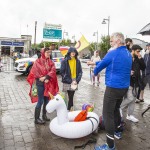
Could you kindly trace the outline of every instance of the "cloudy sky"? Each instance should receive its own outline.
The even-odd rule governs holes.
[[[147,24],[150,23],[150,0],[1,0],[0,9],[0,20],[1,18],[0,27],[0,37],[20,37],[21,34],[32,34],[34,42],[34,29],[35,21],[37,21],[37,43],[42,41],[44,23],[61,24],[63,29],[69,33],[68,37],[71,38],[74,34],[77,41],[83,33],[89,42],[96,42],[96,36],[92,36],[94,32],[98,31],[100,40],[101,35],[107,35],[108,33],[107,28],[107,24],[102,24],[103,18],[108,18],[110,15],[110,34],[117,31],[122,32],[126,37],[137,38],[150,42],[150,36],[145,36],[137,35],[137,32]],[[64,37],[67,38],[67,36]]]

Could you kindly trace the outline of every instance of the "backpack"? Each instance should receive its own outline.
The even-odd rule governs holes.
[[[74,122],[76,122],[85,121],[87,118],[87,110],[83,110],[75,117]]]

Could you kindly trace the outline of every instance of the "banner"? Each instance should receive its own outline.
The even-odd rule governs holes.
[[[83,35],[82,35],[79,41],[76,43],[75,47],[79,53],[81,51],[90,45],[90,44]],[[69,47],[67,46],[63,46],[59,47],[59,49],[63,56],[65,56],[67,54]]]
[[[82,35],[80,39],[76,44],[75,47],[79,53],[81,51],[90,45],[90,44],[83,35]]]
[[[59,49],[62,55],[65,56],[67,54],[69,47],[67,46],[63,46],[59,47]]]

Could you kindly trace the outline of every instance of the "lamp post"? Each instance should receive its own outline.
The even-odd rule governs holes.
[[[75,35],[73,35],[72,38],[74,40],[73,43],[75,43]]]
[[[106,19],[104,18],[102,22],[102,24],[106,24],[106,21],[108,21],[108,35],[109,37],[109,32],[110,20],[110,16],[108,16],[108,19]]]
[[[37,25],[37,21],[35,21],[35,29],[34,42],[34,49],[35,51],[36,43],[36,33]]]
[[[64,38],[65,33],[67,37],[68,35],[68,31],[67,33],[64,29],[63,36],[63,41],[64,39]]]
[[[94,31],[93,36],[96,36],[97,34],[97,45],[96,43],[97,47],[96,45],[95,50],[97,49],[98,51],[98,32],[99,31],[95,32]]]
[[[109,33],[110,21],[110,16],[108,16],[108,19],[106,19],[104,18],[102,22],[102,24],[106,24],[106,21],[108,21],[108,39],[109,37]],[[107,51],[109,48],[109,42],[108,40]]]
[[[28,23],[27,26],[27,46],[26,50],[27,52],[29,47],[28,34]]]

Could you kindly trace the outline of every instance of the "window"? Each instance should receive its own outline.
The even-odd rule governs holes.
[[[59,58],[64,56],[60,53],[62,52],[52,52],[52,58],[57,58],[58,57]]]

